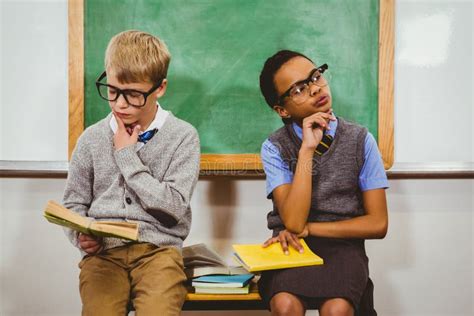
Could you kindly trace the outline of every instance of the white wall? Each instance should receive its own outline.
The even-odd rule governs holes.
[[[396,1],[395,89],[395,161],[412,163],[473,161],[473,133],[472,122],[474,118],[473,105],[473,8],[474,4],[473,0],[455,1],[448,0],[414,1]]]
[[[40,0],[20,1],[0,0],[1,9],[1,51],[1,113],[0,139],[1,143],[0,160],[25,160],[44,161],[67,160],[67,139],[68,105],[67,92],[67,2],[63,0],[38,1]]]
[[[473,209],[474,184],[472,179],[452,180],[391,180],[388,195],[390,215],[390,232],[384,240],[367,242],[371,272],[376,286],[375,299],[379,315],[473,315],[473,307],[473,228],[474,224]],[[473,1],[400,1],[396,5],[395,108],[395,162],[472,162],[473,51]],[[27,1],[17,2],[0,0],[1,20],[0,160],[65,160],[67,151],[67,5],[65,1]],[[0,179],[0,315],[78,315],[80,310],[78,290],[78,252],[68,244],[60,228],[55,229],[41,218],[41,209],[48,199],[60,200],[65,179]],[[221,178],[199,181],[193,199],[193,226],[187,243],[206,242],[228,258],[231,242],[259,242],[267,237],[265,215],[271,204],[264,199],[264,181]],[[237,315],[242,313],[187,313],[183,315]],[[267,312],[249,312],[248,315],[267,315]]]

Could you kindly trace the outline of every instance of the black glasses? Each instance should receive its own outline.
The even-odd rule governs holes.
[[[283,98],[289,97],[297,104],[301,104],[305,102],[308,98],[310,94],[310,82],[320,87],[324,87],[328,84],[327,75],[323,77],[323,73],[328,69],[328,64],[324,64],[319,67],[312,70],[308,78],[295,83],[286,91],[278,98],[278,104],[283,105]]]
[[[123,90],[108,84],[103,83],[99,82],[106,77],[106,72],[104,71],[95,82],[99,94],[102,99],[109,101],[116,101],[122,94],[124,98],[128,105],[139,108],[144,106],[146,104],[146,100],[149,95],[159,87],[162,85],[162,79],[149,90],[150,91],[144,92],[140,91],[131,89],[125,89]]]

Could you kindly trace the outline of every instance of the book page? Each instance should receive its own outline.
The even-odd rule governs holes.
[[[221,257],[215,252],[202,243],[198,244],[192,245],[191,246],[183,247],[182,253],[183,257],[184,265],[186,267],[211,266],[222,266],[227,267],[227,265]]]
[[[82,216],[66,208],[62,205],[54,201],[50,200],[47,204],[45,210],[44,209],[45,214],[59,218],[70,222],[82,227],[87,228],[91,220],[94,220]]]
[[[108,237],[106,236],[110,236],[114,237],[123,238],[131,240],[138,240],[138,223],[114,222],[109,222],[93,221],[90,226],[90,231],[96,235]]]
[[[133,222],[95,221],[94,218],[86,217],[82,216],[75,212],[66,208],[62,205],[54,201],[48,201],[44,211],[44,217],[50,222],[59,225],[64,226],[83,233],[88,234],[105,237],[113,237],[131,240],[138,240],[138,222]]]

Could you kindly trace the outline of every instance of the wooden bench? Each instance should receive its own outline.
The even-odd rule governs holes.
[[[257,290],[256,286],[252,286],[249,294],[195,294],[193,288],[189,286],[185,302],[182,308],[183,311],[192,311],[215,310],[267,310]],[[128,307],[128,311],[134,311],[133,304],[130,303]]]

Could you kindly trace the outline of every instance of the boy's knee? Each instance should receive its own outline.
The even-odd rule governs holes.
[[[322,316],[353,316],[354,314],[354,310],[351,304],[346,300],[341,298],[336,298],[338,299],[332,299],[325,301],[321,307],[320,312]]]
[[[296,315],[301,314],[304,310],[303,304],[301,302],[297,297],[291,294],[282,292],[275,295],[271,300],[270,305],[272,314],[277,315]]]

